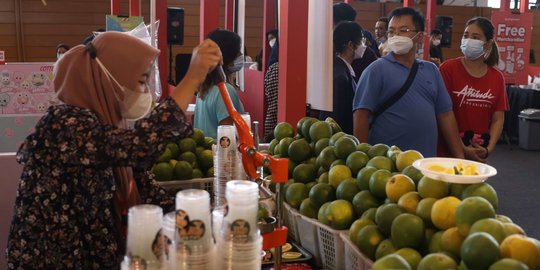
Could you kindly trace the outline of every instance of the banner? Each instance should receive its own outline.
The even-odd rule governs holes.
[[[143,23],[143,17],[141,16],[134,16],[124,17],[113,15],[106,15],[106,31],[116,31],[123,32],[132,30],[138,26],[139,24]]]
[[[19,63],[15,64],[8,64],[0,66],[0,117],[8,115],[12,115],[43,114],[50,105],[55,105],[60,103],[55,94],[52,83],[53,69],[54,63]]]
[[[531,13],[514,14],[508,11],[493,11],[491,19],[495,29],[494,38],[498,46],[500,55],[499,68],[503,73],[507,84],[513,84],[524,85],[528,84],[527,78],[528,74],[529,56],[532,30],[533,14]]]

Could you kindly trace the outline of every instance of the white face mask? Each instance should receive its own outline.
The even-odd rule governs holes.
[[[484,54],[484,48],[483,46],[485,42],[481,40],[469,39],[465,39],[465,38],[461,40],[461,44],[460,48],[466,59],[472,60],[476,60]]]
[[[149,91],[145,93],[144,92],[136,91],[131,90],[121,85],[112,75],[108,70],[101,62],[96,56],[95,60],[109,78],[115,82],[122,91],[124,95],[124,100],[120,100],[117,94],[116,96],[119,103],[122,117],[128,120],[137,120],[145,116],[151,109],[153,99],[152,95]]]
[[[234,73],[239,71],[243,68],[244,64],[244,55],[242,54],[235,59],[232,66],[228,68],[231,73]]]
[[[441,42],[441,40],[436,39],[438,40],[433,40],[433,42],[432,42],[434,46],[439,46]]]
[[[64,53],[57,53],[57,60],[61,59],[63,57]]]
[[[361,43],[363,44],[360,44],[356,50],[355,50],[353,59],[358,59],[362,58],[364,53],[365,53],[366,48],[367,48],[365,44]]]
[[[269,45],[272,49],[274,47],[276,40],[277,39],[273,38],[269,40]]]
[[[408,53],[413,47],[413,41],[411,38],[403,36],[397,36],[397,35],[389,38],[387,43],[388,49],[398,55],[402,55]]]

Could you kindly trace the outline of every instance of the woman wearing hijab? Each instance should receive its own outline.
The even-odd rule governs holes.
[[[276,32],[275,40],[272,49],[269,59],[268,68],[266,73],[264,77],[264,92],[266,108],[264,131],[264,141],[269,142],[274,138],[273,130],[277,124],[278,102],[278,90],[279,68],[279,40]]]
[[[123,33],[111,32],[98,35],[90,44],[77,46],[69,50],[55,65],[53,83],[58,97],[64,104],[50,107],[47,112],[36,125],[35,131],[26,138],[17,154],[17,161],[24,166],[17,195],[7,249],[8,269],[117,269],[123,252],[122,247],[125,243],[125,225],[127,210],[133,205],[147,203],[161,205],[167,212],[174,206],[173,199],[155,185],[154,175],[148,171],[165,147],[166,143],[177,140],[190,134],[192,128],[186,121],[184,112],[196,89],[206,75],[220,60],[219,48],[211,41],[205,41],[194,50],[190,67],[185,78],[170,96],[152,110],[148,117],[137,121],[133,129],[126,129],[126,119],[136,120],[144,116],[151,110],[152,97],[147,85],[150,68],[159,51],[136,38]]]

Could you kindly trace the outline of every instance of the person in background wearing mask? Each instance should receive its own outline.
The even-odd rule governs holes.
[[[369,31],[363,29],[363,35],[364,39],[361,46],[367,46],[363,54],[352,62],[352,66],[354,71],[356,75],[356,81],[360,77],[365,68],[377,59],[380,55],[377,47],[378,47],[375,40]],[[333,16],[334,28],[339,23],[343,21],[353,21],[354,23],[357,14],[355,10],[350,5],[346,3],[341,2],[333,4]]]
[[[217,69],[207,75],[203,83],[201,84],[197,93],[196,104],[194,116],[194,127],[202,130],[205,135],[215,139],[217,136],[217,129],[218,125],[231,125],[233,124],[218,88],[217,84],[221,82],[221,76]],[[239,113],[244,113],[243,107],[236,89],[231,83],[230,79],[232,74],[241,70],[244,63],[244,56],[240,53],[241,45],[241,39],[239,35],[233,32],[223,29],[216,29],[208,34],[207,38],[215,42],[221,50],[223,57],[223,69],[227,78],[226,87],[234,107]]]
[[[436,156],[437,151],[437,127],[439,127],[447,142],[454,157],[463,158],[463,149],[458,135],[456,122],[452,110],[452,103],[438,69],[433,63],[415,59],[416,48],[415,44],[422,42],[424,27],[424,18],[417,10],[410,8],[398,8],[391,11],[388,34],[388,48],[391,52],[371,64],[364,72],[359,81],[353,103],[354,117],[354,135],[362,142],[367,142],[371,144],[382,143],[399,146],[402,150],[414,149],[419,151],[426,157]],[[402,88],[410,73],[417,66],[417,73],[407,91],[394,103],[375,117],[373,112],[380,112],[381,105],[385,103]]]
[[[464,56],[446,61],[439,68],[453,103],[453,109],[457,122],[459,131],[463,141],[467,158],[478,161],[485,162],[486,158],[493,152],[501,134],[504,122],[504,114],[509,108],[505,87],[505,80],[503,75],[496,67],[499,60],[498,48],[494,40],[494,27],[489,19],[481,17],[475,17],[467,22],[462,38],[460,48]]]
[[[356,87],[355,73],[351,65],[353,61],[361,56],[366,48],[362,43],[363,38],[362,29],[357,23],[349,21],[342,21],[334,28],[333,35],[333,44],[335,52],[333,63],[333,112],[321,111],[319,117],[322,121],[328,117],[332,117],[340,126],[345,133],[352,134],[353,130],[352,103]]]
[[[222,61],[219,48],[214,42],[207,40],[194,49],[190,66],[184,79],[165,100],[152,110],[152,96],[148,86],[150,69],[160,51],[127,33],[110,32],[99,35],[87,45],[78,45],[71,49],[54,65],[54,90],[63,104],[50,107],[45,115],[36,124],[35,131],[28,136],[20,147],[16,157],[18,162],[24,166],[16,199],[7,248],[7,269],[117,269],[124,254],[128,208],[143,203],[161,205],[166,213],[174,209],[174,194],[168,194],[156,185],[155,176],[150,170],[169,142],[179,140],[192,132],[192,128],[186,120],[184,112],[205,75]],[[125,120],[137,120],[132,128],[127,128]]]
[[[266,33],[266,40],[267,40],[270,51],[273,51],[275,45],[277,41],[278,33],[278,29],[274,29]],[[257,70],[261,71],[262,69],[262,57],[263,51],[262,48],[256,56],[256,61],[257,67],[256,65]],[[267,67],[269,67],[271,63],[267,62]],[[250,69],[254,69],[252,64],[252,66],[250,66]]]
[[[386,17],[382,17],[377,20],[377,21],[375,25],[375,36],[380,54],[382,55],[386,55],[385,48],[386,48],[387,34],[388,22],[388,18]]]
[[[442,37],[442,33],[439,29],[435,29],[431,31],[430,36],[430,48],[429,52],[430,56],[430,61],[439,66],[444,60],[443,61],[442,49],[440,45]]]
[[[58,60],[63,57],[63,56],[70,48],[70,46],[66,44],[61,43],[56,46],[56,59]]]

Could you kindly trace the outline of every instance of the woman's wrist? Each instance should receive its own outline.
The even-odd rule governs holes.
[[[490,152],[488,147],[484,147],[485,151],[485,154],[484,158],[488,158]]]

